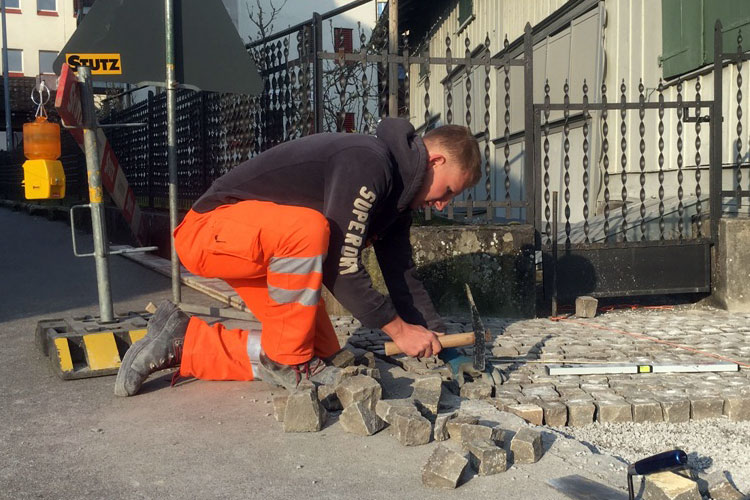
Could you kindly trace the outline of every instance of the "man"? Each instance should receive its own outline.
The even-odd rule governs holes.
[[[215,181],[209,190],[196,202],[175,231],[175,247],[184,266],[196,275],[225,280],[240,296],[262,324],[258,373],[254,373],[250,355],[254,336],[243,330],[229,330],[220,324],[209,325],[197,317],[189,318],[170,302],[162,303],[150,320],[146,337],[132,346],[125,355],[114,386],[117,396],[135,395],[148,375],[158,370],[179,365],[179,375],[212,380],[252,380],[256,377],[292,390],[303,377],[322,383],[336,370],[324,361],[341,349],[320,294],[323,284],[365,327],[382,329],[408,356],[430,357],[442,349],[435,333],[443,330],[442,322],[422,284],[415,278],[409,234],[412,210],[428,206],[441,210],[457,194],[476,183],[481,175],[478,143],[465,127],[449,125],[432,130],[421,139],[408,121],[388,118],[379,123],[375,136],[352,134],[318,134],[281,144],[243,163]],[[360,258],[363,248],[372,243],[390,295],[390,299],[375,291]]]

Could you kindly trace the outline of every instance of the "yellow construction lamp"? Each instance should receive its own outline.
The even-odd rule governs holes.
[[[60,128],[58,124],[49,122],[44,105],[49,99],[50,93],[43,80],[38,88],[39,101],[35,100],[34,90],[31,97],[33,102],[38,105],[35,121],[23,124],[23,132],[24,154],[27,160],[23,165],[24,175],[23,185],[26,199],[62,199],[65,195],[65,175],[61,162],[57,160],[61,156]],[[43,97],[46,90],[46,99]]]

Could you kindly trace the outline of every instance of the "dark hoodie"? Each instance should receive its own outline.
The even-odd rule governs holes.
[[[442,322],[422,284],[415,276],[409,234],[412,217],[409,204],[421,187],[427,165],[427,153],[423,142],[410,123],[404,120],[387,118],[381,122],[374,136],[354,134],[328,133],[313,135],[279,145],[239,165],[217,180],[193,206],[193,210],[203,213],[222,205],[250,199],[269,201],[286,205],[309,207],[322,213],[330,224],[330,239],[328,253],[323,270],[323,282],[344,307],[348,309],[365,327],[378,328],[392,320],[397,312],[407,322],[442,331]],[[371,280],[361,261],[361,252],[368,242],[372,242],[391,300],[373,289]]]

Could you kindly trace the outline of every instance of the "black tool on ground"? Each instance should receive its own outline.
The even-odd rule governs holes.
[[[660,472],[664,472],[684,468],[687,464],[687,454],[682,450],[676,449],[669,451],[660,453],[643,459],[631,464],[628,468],[628,485],[629,499],[634,500],[633,475],[645,475]]]

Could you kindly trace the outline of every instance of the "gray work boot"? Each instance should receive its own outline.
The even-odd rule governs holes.
[[[340,368],[327,365],[318,357],[314,357],[307,362],[295,365],[286,365],[278,363],[272,360],[261,349],[260,353],[258,370],[261,380],[285,388],[290,392],[294,391],[299,383],[303,380],[309,380],[316,384],[323,385],[337,385],[340,381],[342,372]]]
[[[118,396],[131,396],[137,393],[148,376],[159,370],[180,366],[184,338],[190,318],[170,301],[163,301],[149,320],[146,337],[130,346],[123,359],[116,378],[114,392]]]

